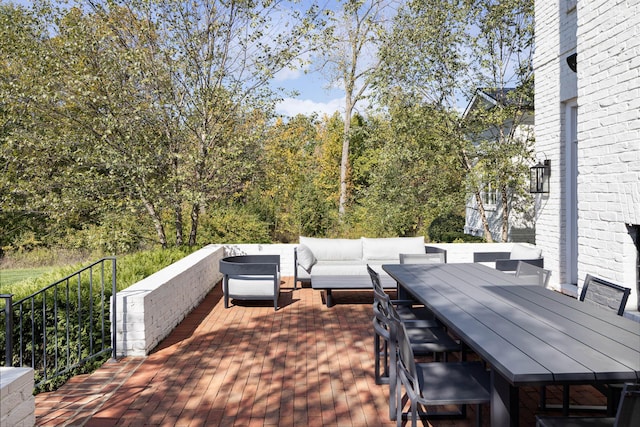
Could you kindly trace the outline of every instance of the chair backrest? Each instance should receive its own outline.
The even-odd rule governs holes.
[[[397,358],[398,374],[402,380],[407,391],[410,395],[417,396],[421,395],[421,386],[419,382],[415,359],[412,347],[404,326],[400,321],[392,327],[392,339],[395,337],[397,345]]]
[[[618,315],[623,315],[627,301],[630,295],[631,289],[612,283],[600,278],[587,274],[579,300],[616,311]]]
[[[445,253],[435,253],[413,254],[405,254],[401,253],[399,256],[400,264],[424,264],[445,263]]]
[[[443,255],[444,263],[447,263],[447,250],[439,247],[431,246],[425,246],[425,250],[427,254],[441,254]]]
[[[473,262],[475,263],[490,262],[494,262],[499,259],[510,259],[510,252],[473,252]]]
[[[391,301],[389,296],[384,290],[381,284],[380,278],[379,274],[368,265],[367,266],[367,270],[369,274],[371,279],[374,292],[374,310],[377,309],[383,312],[384,315],[388,317],[389,306],[392,306]]]
[[[277,276],[280,270],[280,255],[243,255],[237,256],[226,257],[220,260],[219,267],[221,273],[229,276],[240,275],[272,275]]]
[[[374,315],[373,322],[374,330],[386,340],[390,340],[390,324],[388,312],[383,300],[378,298],[374,299],[373,310]]]
[[[367,270],[370,276],[372,283],[372,284],[374,291],[376,291],[384,293],[381,283],[379,274],[368,265],[367,266]]]
[[[615,420],[614,427],[632,427],[640,425],[640,384],[625,384],[622,392],[620,401]]]
[[[538,285],[543,287],[547,287],[550,278],[551,272],[542,268],[523,261],[519,261],[517,265],[516,276],[524,280],[533,285]]]

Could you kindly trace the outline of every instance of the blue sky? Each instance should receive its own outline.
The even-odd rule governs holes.
[[[329,89],[327,80],[318,72],[310,72],[306,73],[302,70],[284,70],[277,74],[273,83],[273,87],[283,87],[287,92],[298,91],[298,96],[291,98],[286,98],[277,106],[276,113],[288,116],[294,116],[297,114],[303,114],[308,115],[316,113],[321,117],[325,114],[330,115],[337,111],[344,112],[344,92],[338,89]],[[34,3],[30,0],[8,0],[8,2],[21,5],[30,6]],[[325,7],[332,4],[332,1],[327,1]],[[6,0],[0,0],[1,3]]]
[[[325,115],[332,115],[335,111],[344,112],[344,91],[333,88],[328,88],[328,81],[318,72],[312,72],[306,73],[302,70],[296,71],[286,70],[277,74],[274,82],[274,86],[281,87],[288,91],[295,91],[299,94],[293,98],[285,98],[276,108],[278,114],[293,116],[297,114],[304,114],[308,115],[316,113],[320,116]]]

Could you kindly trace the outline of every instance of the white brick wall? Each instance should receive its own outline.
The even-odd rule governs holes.
[[[283,276],[293,276],[293,245],[236,244],[238,245],[210,245],[161,270],[126,289],[117,293],[116,340],[117,356],[145,356],[183,320],[202,300],[207,294],[223,277],[219,272],[219,260],[228,255],[255,254],[281,254],[281,271]]]
[[[552,160],[551,194],[539,200],[536,243],[545,253],[545,266],[556,272],[555,280],[565,281],[563,217],[565,187],[564,126],[564,103],[578,97],[578,265],[579,287],[587,273],[598,275],[632,289],[627,311],[637,308],[637,252],[626,224],[640,224],[640,0],[610,0],[578,1],[575,12],[567,12],[567,0],[537,0],[536,5],[536,53],[535,62],[536,84],[536,153],[543,153]],[[565,57],[574,51],[578,52],[578,71],[575,75],[567,69]]]
[[[562,157],[564,136],[562,124],[564,116],[563,102],[577,95],[575,80],[571,81],[571,76],[567,75],[565,79],[560,78],[567,66],[561,61],[572,52],[569,39],[561,47],[559,28],[566,24],[567,15],[559,13],[561,0],[553,1],[537,1],[535,10],[536,34],[536,51],[534,62],[536,79],[535,102],[535,121],[536,153],[538,160],[551,159],[550,194],[537,195],[536,212],[536,245],[544,249],[545,267],[553,271],[550,283],[555,287],[564,280],[564,261],[565,243],[562,237],[564,233],[563,224],[558,220],[557,212],[562,212],[564,200],[561,196],[562,177],[565,173],[565,166]]]
[[[219,272],[219,261],[224,255],[224,247],[210,245],[157,272],[126,289],[117,293],[116,342],[118,356],[145,356],[182,321],[187,314],[195,308],[222,277]]]
[[[581,254],[579,268],[581,275],[591,272],[633,289],[628,308],[637,306],[637,273],[635,269],[636,252],[626,224],[640,224],[640,0],[615,0],[613,1],[578,2],[578,29],[579,63],[579,121],[578,126],[580,145],[578,185],[581,189],[579,202]]]
[[[30,368],[20,368],[0,367],[0,427],[31,427],[35,425],[35,399],[33,395],[34,385],[34,371]]]

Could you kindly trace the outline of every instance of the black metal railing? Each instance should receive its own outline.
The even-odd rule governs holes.
[[[4,366],[26,366],[34,368],[36,381],[36,389],[41,389],[47,384],[62,376],[68,375],[74,370],[92,361],[109,356],[115,359],[116,353],[116,336],[110,332],[115,331],[116,307],[115,301],[116,287],[116,258],[107,257],[79,270],[27,297],[15,302],[12,295],[0,295],[0,299],[4,299],[4,309],[0,314],[0,325],[4,323],[4,337],[0,334],[0,345],[4,344],[5,350]]]

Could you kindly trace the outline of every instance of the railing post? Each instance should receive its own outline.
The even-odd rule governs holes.
[[[116,283],[116,260],[115,256],[112,260],[112,303],[111,307],[112,315],[111,327],[112,339],[112,358],[114,361],[117,360],[117,310],[117,303],[116,294],[117,290]]]
[[[5,353],[5,366],[9,367],[13,366],[12,354],[13,346],[13,317],[12,300],[13,294],[0,294],[0,298],[3,298],[5,301],[5,316],[6,320],[5,341],[6,346]]]

